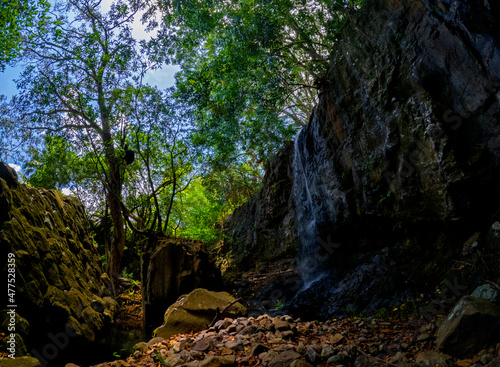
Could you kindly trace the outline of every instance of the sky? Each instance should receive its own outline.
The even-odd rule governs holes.
[[[155,85],[160,89],[164,89],[174,85],[175,81],[174,76],[179,69],[178,65],[165,65],[161,68],[147,73],[144,81],[148,84]],[[17,90],[14,79],[17,79],[22,71],[22,67],[18,66],[19,67],[6,67],[4,73],[0,72],[0,95],[5,95],[9,98],[16,94]],[[132,26],[133,30],[132,34],[137,40],[144,39],[148,39],[155,33],[146,33],[140,20],[141,14],[138,13]],[[107,12],[112,1],[110,0],[103,0],[101,4],[101,12]]]

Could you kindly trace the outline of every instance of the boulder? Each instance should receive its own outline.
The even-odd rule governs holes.
[[[154,336],[166,339],[174,335],[199,331],[206,329],[216,316],[236,318],[245,314],[247,309],[237,301],[227,309],[224,309],[236,300],[226,292],[215,292],[200,288],[180,297],[177,301],[168,308],[164,315],[164,323],[154,331]]]
[[[438,330],[436,343],[438,350],[456,357],[469,357],[479,352],[487,345],[500,341],[500,308],[492,303],[483,299],[477,298],[471,296],[467,296],[462,298],[447,317]]]
[[[152,250],[143,252],[141,264],[143,307],[143,320],[146,331],[151,331],[162,323],[166,305],[174,303],[179,296],[186,294],[197,288],[209,288],[217,291],[221,286],[221,273],[211,261],[202,241],[182,239],[163,238],[151,240],[147,247]]]

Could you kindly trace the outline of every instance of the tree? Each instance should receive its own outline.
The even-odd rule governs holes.
[[[42,0],[35,1],[23,0],[4,0],[0,2],[0,72],[4,70],[6,64],[20,55],[23,42],[23,30],[30,27],[37,27],[39,22],[43,22],[50,5],[48,1]]]
[[[44,149],[40,151],[33,146],[28,149],[28,153],[31,157],[24,165],[24,171],[28,179],[28,183],[36,187],[42,187],[48,189],[59,189],[68,188],[75,179],[72,173],[75,171],[81,171],[81,166],[79,158],[75,152],[71,148],[71,143],[66,140],[63,136],[44,135]]]
[[[146,85],[134,98],[134,102],[127,113],[129,126],[131,133],[129,139],[131,146],[135,151],[136,160],[134,170],[129,170],[127,178],[127,191],[134,194],[127,195],[125,216],[130,228],[136,232],[151,236],[168,236],[175,234],[176,224],[170,219],[177,198],[189,185],[192,179],[194,169],[192,164],[194,157],[185,141],[191,127],[188,107],[176,103],[172,96],[172,90],[162,92],[155,88]]]
[[[261,160],[273,153],[301,127],[307,123],[316,101],[316,89],[327,68],[330,54],[350,13],[358,8],[360,0],[279,0],[261,1],[251,0],[225,1],[167,0],[159,3],[165,15],[164,27],[159,37],[165,41],[166,55],[175,55],[183,70],[178,77],[179,96],[195,106],[198,128],[195,142],[214,149],[215,160],[229,160],[239,152],[255,153]]]
[[[100,0],[69,0],[56,6],[56,19],[52,22],[47,22],[43,31],[29,33],[30,42],[26,44],[25,55],[28,65],[17,84],[21,94],[12,101],[21,114],[18,123],[24,123],[25,129],[42,131],[46,134],[63,134],[66,140],[78,145],[80,150],[86,152],[105,192],[106,200],[112,220],[113,232],[106,249],[108,274],[116,285],[124,247],[125,231],[122,203],[122,192],[125,166],[123,158],[123,145],[128,135],[126,119],[123,114],[140,85],[141,78],[149,66],[143,59],[131,32],[130,24],[133,18],[144,6],[142,0],[120,1],[113,3],[107,15],[99,12]],[[66,15],[71,14],[72,20]]]

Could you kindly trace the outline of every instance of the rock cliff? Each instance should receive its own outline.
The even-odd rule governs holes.
[[[100,266],[101,260],[92,241],[83,204],[73,197],[61,195],[55,190],[35,189],[19,183],[15,171],[5,164],[0,162],[0,248],[3,279],[6,284],[8,270],[7,259],[14,259],[15,269],[15,281],[9,296],[7,306],[16,305],[17,320],[15,324],[16,342],[16,357],[20,356],[22,351],[21,344],[25,344],[28,352],[38,359],[45,365],[63,355],[92,341],[112,322],[116,311],[116,302],[110,297],[111,291],[109,279]]]
[[[327,76],[320,81],[319,103],[308,124],[298,135],[292,149],[287,146],[270,164],[263,191],[232,215],[226,227],[235,259],[248,258],[245,254],[252,251],[251,259],[259,258],[256,252],[279,253],[284,245],[289,249],[298,248],[297,265],[306,289],[289,311],[312,317],[326,318],[342,312],[348,304],[374,308],[409,293],[435,286],[445,279],[466,274],[467,283],[486,277],[497,280],[500,249],[496,230],[500,196],[500,125],[500,5],[492,1],[377,0],[370,3],[350,19],[333,54]],[[277,167],[288,175],[272,176]],[[283,189],[277,194],[271,191],[274,184]],[[274,237],[267,241],[270,229]],[[475,266],[483,260],[486,266]]]

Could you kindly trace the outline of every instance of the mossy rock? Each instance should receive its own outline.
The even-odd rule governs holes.
[[[42,365],[38,359],[32,357],[24,356],[22,357],[16,357],[15,359],[7,358],[0,360],[0,367],[41,367]]]

